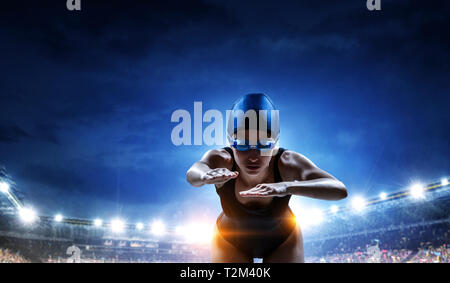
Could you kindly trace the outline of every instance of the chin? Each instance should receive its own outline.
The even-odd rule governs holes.
[[[247,169],[245,170],[248,175],[257,175],[259,174],[261,170],[260,169],[256,170],[251,170]]]

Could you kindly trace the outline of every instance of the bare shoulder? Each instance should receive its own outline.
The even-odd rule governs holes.
[[[290,150],[286,150],[281,154],[278,164],[281,176],[284,181],[292,181],[296,180],[301,181],[307,179],[306,175],[313,170],[318,169],[315,164],[311,161],[305,156],[299,153]]]
[[[209,167],[213,169],[216,168],[226,168],[231,170],[233,165],[233,160],[232,156],[224,149],[222,148],[220,149],[212,149],[207,151],[202,157],[200,161],[206,163]]]
[[[283,180],[290,181],[295,180],[302,181],[315,179],[322,178],[330,178],[335,179],[332,175],[325,171],[319,168],[310,160],[305,156],[299,153],[290,150],[286,150],[280,157],[279,163],[280,173],[283,179]]]
[[[314,163],[305,156],[301,154],[294,151],[289,150],[285,150],[280,157],[279,165],[282,167],[286,168],[303,169],[310,169],[316,167]]]

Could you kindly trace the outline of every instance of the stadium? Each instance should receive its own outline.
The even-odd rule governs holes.
[[[450,36],[450,1],[397,0],[319,1],[290,1],[164,0],[140,1],[107,0],[27,1],[17,0],[3,2],[1,12],[0,140],[0,263],[177,263],[150,265],[160,271],[159,266],[206,265],[244,263],[263,269],[273,263],[324,263],[448,263],[449,235],[450,121],[448,113],[450,82]],[[298,266],[287,264],[295,274]],[[70,3],[79,2],[77,10]]]
[[[100,219],[79,219],[56,215],[38,215],[29,207],[15,182],[3,166],[1,170],[0,219],[0,262],[46,262],[50,263],[73,262],[108,263],[127,262],[185,262],[209,262],[209,243],[214,223],[193,223],[182,226],[175,224],[168,225],[158,220],[150,224],[138,223],[126,223],[120,219],[112,219],[108,222]],[[449,217],[450,197],[447,177],[425,184],[415,184],[404,190],[389,194],[382,193],[378,196],[370,198],[356,197],[350,200],[348,206],[333,206],[327,211],[303,211],[299,208],[293,207],[304,232],[306,262],[325,263],[441,263],[450,261],[448,254],[450,248],[449,237],[450,221]]]

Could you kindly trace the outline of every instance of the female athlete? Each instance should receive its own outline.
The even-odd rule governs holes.
[[[229,116],[227,128],[227,137],[230,147],[226,147],[207,151],[200,160],[193,164],[186,174],[187,181],[196,188],[209,184],[214,184],[220,199],[223,212],[217,218],[212,241],[211,254],[211,262],[253,262],[253,258],[262,258],[264,262],[304,262],[303,240],[300,227],[288,204],[292,195],[327,200],[339,200],[347,197],[347,190],[344,184],[328,173],[318,167],[303,155],[277,146],[279,133],[278,115],[270,115],[271,112],[277,113],[272,102],[266,94],[248,94],[236,101]],[[242,113],[250,113],[255,110],[258,118],[256,123],[249,122],[251,115],[242,116]],[[308,215],[302,215],[298,217],[308,217]]]

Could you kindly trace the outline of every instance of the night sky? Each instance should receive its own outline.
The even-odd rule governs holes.
[[[104,1],[82,0],[82,11],[67,11],[65,1],[13,1],[2,3],[0,9],[0,102],[0,160],[25,196],[25,203],[33,205],[40,214],[52,215],[58,212],[71,217],[107,219],[119,215],[129,221],[147,221],[155,217],[177,222],[199,215],[213,220],[221,210],[219,199],[212,185],[194,189],[185,180],[185,172],[206,150],[220,146],[174,146],[171,141],[171,131],[177,124],[170,121],[173,110],[185,109],[193,113],[194,101],[202,101],[204,111],[214,108],[225,112],[237,98],[247,93],[262,92],[270,96],[280,111],[280,146],[302,153],[317,165],[345,183],[349,192],[349,198],[333,204],[344,205],[355,195],[370,197],[403,189],[414,181],[431,182],[449,174],[449,105],[450,76],[449,1],[382,1],[382,11],[367,11],[365,0],[339,1],[196,1]],[[327,208],[334,203],[293,197],[290,202]]]

